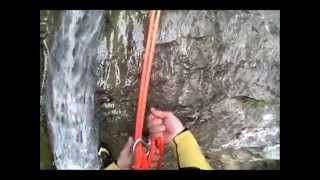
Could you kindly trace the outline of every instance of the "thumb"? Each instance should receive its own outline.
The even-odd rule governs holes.
[[[163,119],[168,117],[169,116],[169,112],[163,111],[158,110],[154,108],[151,108],[151,112],[153,115]]]

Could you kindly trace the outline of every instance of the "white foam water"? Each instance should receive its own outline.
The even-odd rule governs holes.
[[[47,103],[48,127],[50,131],[50,135],[54,157],[54,162],[57,169],[99,169],[101,164],[97,153],[99,144],[98,131],[98,124],[94,118],[94,95],[96,80],[94,72],[96,63],[98,58],[99,34],[103,17],[103,11],[63,11],[61,14],[61,25],[55,35],[51,48],[49,49],[48,66],[47,95],[48,100]]]

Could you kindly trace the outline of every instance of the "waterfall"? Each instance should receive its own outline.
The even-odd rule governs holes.
[[[103,11],[62,11],[60,25],[54,36],[51,47],[49,49],[48,63],[47,96],[48,100],[47,105],[48,127],[50,131],[50,136],[52,145],[55,165],[57,169],[99,169],[101,164],[100,160],[97,153],[99,144],[98,131],[98,124],[94,117],[94,96],[96,81],[95,73],[96,69],[95,66],[98,59],[99,38],[103,16]]]

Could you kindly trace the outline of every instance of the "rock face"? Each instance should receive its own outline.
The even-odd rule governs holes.
[[[265,163],[270,159],[279,159],[279,120],[280,98],[280,70],[279,43],[280,33],[279,12],[275,11],[163,11],[158,35],[148,105],[157,107],[161,109],[174,111],[177,116],[190,128],[197,138],[210,163],[217,169],[235,169],[278,168],[277,163]],[[107,16],[106,26],[109,30],[107,36],[107,56],[98,86],[106,91],[111,101],[100,106],[106,113],[102,117],[105,130],[101,131],[106,137],[101,139],[109,140],[111,138],[120,143],[116,151],[120,148],[128,136],[127,132],[132,133],[138,82],[138,68],[142,58],[145,30],[147,23],[146,12],[126,11],[115,12],[111,11]],[[166,163],[166,168],[174,168],[173,163]],[[166,162],[172,161],[168,155]],[[123,136],[123,142],[117,140]]]
[[[156,45],[155,58],[152,71],[151,84],[148,100],[148,107],[154,106],[164,110],[173,111],[189,129],[193,132],[210,164],[216,169],[279,169],[280,133],[279,123],[280,119],[280,11],[162,11],[159,30]],[[145,41],[145,31],[147,27],[147,11],[107,11],[105,15],[105,49],[100,50],[104,53],[105,58],[97,71],[98,80],[97,89],[96,117],[100,122],[100,129],[101,141],[110,145],[114,157],[118,156],[129,135],[133,135],[135,114],[135,107],[138,91],[139,67],[141,63]],[[164,169],[173,169],[177,168],[171,149],[168,145],[165,160]]]

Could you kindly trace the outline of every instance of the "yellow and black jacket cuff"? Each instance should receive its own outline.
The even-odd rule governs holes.
[[[211,170],[213,169],[209,164],[202,153],[200,147],[191,132],[187,129],[185,129],[185,130],[178,134],[173,140],[172,144],[178,163],[179,170],[180,169],[196,169],[207,170]]]
[[[171,144],[172,144],[178,163],[179,169],[183,170],[184,169],[192,169],[209,170],[213,170],[213,169],[209,164],[202,153],[200,147],[191,132],[187,129],[185,129],[185,130],[178,134],[173,140]],[[114,161],[105,168],[103,169],[106,170],[120,170],[120,169],[116,162]]]
[[[106,170],[120,170],[120,168],[116,163],[115,161],[110,164],[105,168],[103,169]]]

